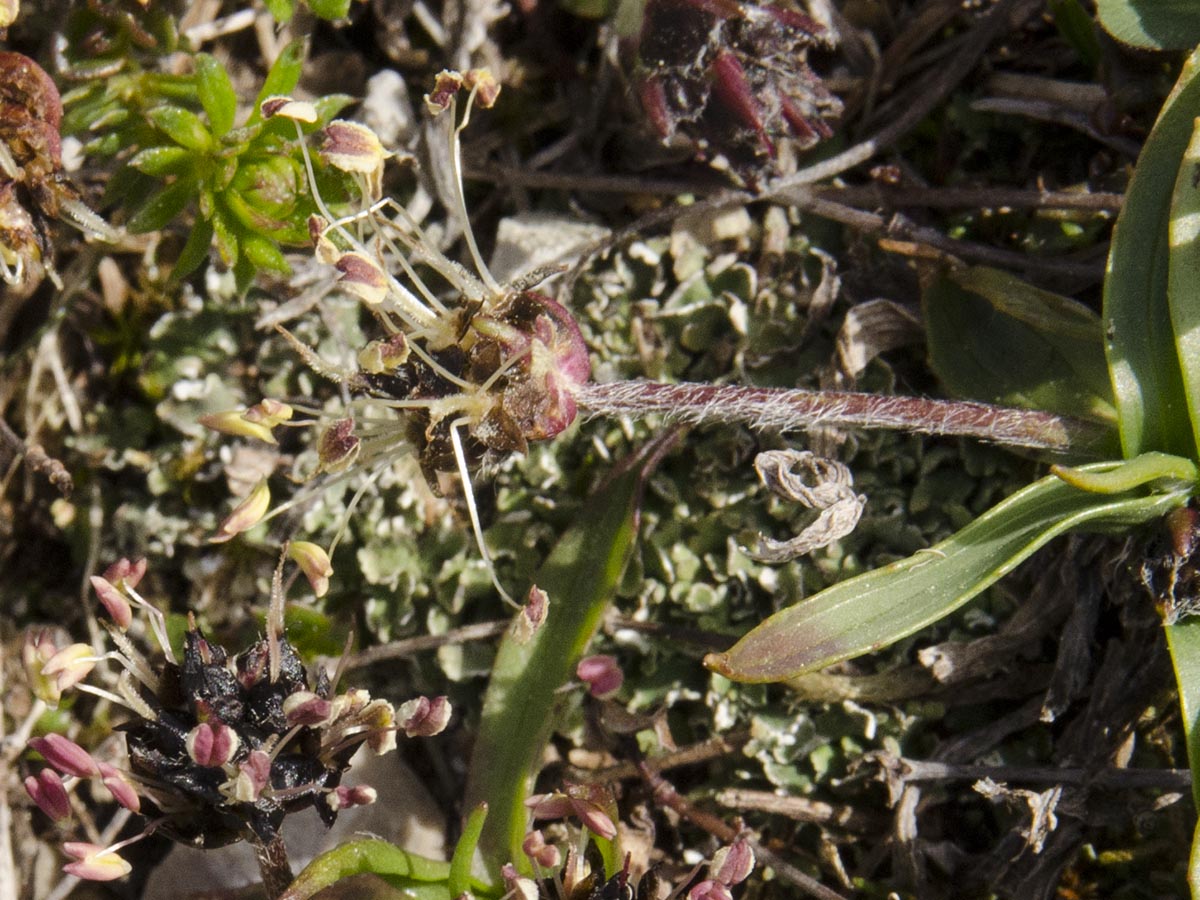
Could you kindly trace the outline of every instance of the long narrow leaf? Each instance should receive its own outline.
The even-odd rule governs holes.
[[[1193,486],[1172,480],[1154,493],[1095,494],[1082,491],[1050,475],[1011,496],[943,542],[906,559],[837,584],[766,619],[725,653],[708,655],[706,666],[738,682],[779,682],[891,644],[948,615],[1012,569],[1056,535],[1084,526],[1128,525],[1148,521],[1185,502]],[[1114,463],[1100,463],[1077,470],[1087,472],[1113,468]]]
[[[1193,119],[1200,111],[1200,49],[1188,61],[1143,148],[1113,235],[1104,292],[1104,319],[1107,331],[1107,353],[1118,412],[1123,453],[1127,459],[1153,449],[1195,458],[1196,447],[1186,413],[1187,406],[1167,301],[1169,242],[1167,215],[1180,165],[1192,133]]]
[[[1196,808],[1200,810],[1200,785],[1195,773],[1200,772],[1200,618],[1191,617],[1165,627],[1165,632],[1178,686],[1190,769],[1193,774],[1193,798]],[[1188,866],[1188,882],[1192,897],[1200,897],[1200,825],[1198,825],[1194,838]]]
[[[644,459],[592,498],[576,525],[565,533],[535,577],[535,584],[547,593],[550,602],[547,622],[529,641],[522,643],[510,632],[503,640],[491,675],[471,764],[466,801],[468,808],[486,801],[490,810],[479,845],[491,872],[506,862],[525,863],[520,848],[529,814],[524,806],[541,754],[555,720],[556,693],[570,677],[607,609],[628,559],[636,534],[637,499],[647,470],[656,460],[654,447]]]
[[[1190,141],[1177,175],[1170,214],[1169,233],[1170,242],[1168,288],[1169,309],[1176,342],[1176,353],[1182,369],[1183,385],[1188,405],[1195,441],[1200,447],[1200,187],[1196,182],[1196,173],[1200,164],[1200,127],[1194,127]]]

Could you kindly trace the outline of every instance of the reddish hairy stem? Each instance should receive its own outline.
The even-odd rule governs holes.
[[[859,429],[886,429],[931,434],[973,437],[1010,446],[1057,451],[1085,451],[1097,449],[1108,434],[1100,424],[1044,412],[995,406],[974,402],[847,392],[776,389],[735,385],[669,384],[642,381],[582,384],[575,396],[579,407],[589,414],[643,416],[658,413],[689,424],[744,424],[760,429],[800,430],[824,427]]]

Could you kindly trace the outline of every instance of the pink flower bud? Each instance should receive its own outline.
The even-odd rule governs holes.
[[[121,558],[109,566],[103,574],[103,578],[113,584],[122,587],[135,588],[147,571],[148,563],[144,557],[132,562],[127,558]]]
[[[582,659],[577,666],[576,676],[588,686],[589,692],[595,698],[605,699],[615,694],[623,684],[623,674],[615,658],[609,655],[594,655]]]
[[[375,802],[377,798],[377,793],[375,789],[365,785],[358,785],[354,786],[340,786],[327,796],[326,801],[330,808],[336,812],[341,810],[358,806],[369,805]]]
[[[544,835],[540,830],[533,830],[527,834],[522,843],[522,850],[529,858],[543,868],[549,869],[556,868],[561,862],[561,853],[555,845],[546,843]]]
[[[102,782],[121,806],[133,812],[140,812],[140,797],[125,774],[108,763],[99,762],[99,766]]]
[[[228,541],[236,535],[257,525],[265,515],[270,505],[270,493],[267,481],[264,477],[255,487],[247,497],[241,501],[219,527],[218,533],[210,539],[211,543]]]
[[[60,650],[46,662],[42,669],[42,674],[54,679],[55,688],[60,694],[84,679],[94,667],[95,663],[91,646],[78,642]]]
[[[430,736],[442,733],[449,721],[452,710],[447,697],[441,696],[432,699],[421,697],[408,701],[400,707],[400,718],[407,737]]]
[[[246,760],[239,764],[239,772],[234,784],[234,798],[240,802],[249,803],[256,802],[270,782],[271,757],[266,752],[259,750],[252,750]]]
[[[62,869],[66,873],[85,880],[100,881],[111,881],[128,875],[132,870],[132,866],[115,852],[90,843],[74,842],[64,842],[63,850],[77,861],[66,864]]]
[[[189,732],[185,741],[188,754],[198,765],[209,767],[221,767],[231,760],[237,751],[240,741],[236,733],[224,723],[215,721],[200,723]]]
[[[730,847],[723,847],[715,853],[709,869],[710,877],[723,884],[731,886],[740,883],[750,875],[755,865],[755,855],[749,842],[739,838]]]
[[[510,896],[516,900],[538,900],[540,894],[536,883],[531,879],[520,876],[515,868],[510,862],[501,867],[502,876],[506,892],[505,896]]]
[[[92,575],[90,582],[101,603],[119,629],[126,630],[132,622],[132,609],[127,599],[116,587],[105,578]]]
[[[610,840],[616,836],[617,831],[616,826],[597,800],[592,798],[599,794],[595,789],[580,785],[571,785],[566,792],[530,796],[525,802],[525,806],[531,809],[534,819],[553,819],[571,816],[578,818],[585,827],[601,838]]]
[[[308,580],[318,598],[323,597],[328,591],[330,580],[333,570],[328,554],[317,544],[305,541],[294,541],[289,544],[288,552],[289,557],[298,564]]]
[[[29,741],[29,746],[42,755],[48,763],[61,773],[73,775],[83,778],[89,778],[99,774],[99,768],[96,760],[82,747],[64,736],[53,733],[41,738],[36,738]]]
[[[297,691],[283,700],[283,709],[289,726],[301,725],[306,726],[312,726],[319,725],[329,720],[333,704],[328,700],[322,698],[310,691]]]
[[[30,797],[41,810],[54,821],[62,821],[70,816],[71,810],[68,794],[59,775],[51,769],[43,769],[36,776],[32,775],[25,778],[24,783],[25,788]]]

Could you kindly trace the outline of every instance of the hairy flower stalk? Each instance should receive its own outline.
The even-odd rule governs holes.
[[[581,384],[574,395],[579,408],[592,415],[641,417],[657,413],[688,424],[742,424],[763,430],[792,431],[823,427],[855,429],[884,429],[938,435],[971,437],[1012,446],[1054,451],[1084,451],[1097,448],[1109,432],[1097,423],[1040,411],[1018,409],[973,402],[850,392],[794,390],[733,385],[667,384],[644,381]]]
[[[446,698],[418,698],[403,705],[399,718],[390,703],[353,687],[340,692],[323,667],[310,676],[283,631],[282,569],[277,569],[265,637],[234,654],[205,637],[191,617],[179,659],[170,648],[160,612],[135,591],[146,566],[122,560],[92,582],[113,621],[104,623],[117,650],[106,655],[123,667],[114,691],[78,683],[75,689],[101,696],[125,708],[128,717],[118,729],[124,733],[128,760],[120,765],[97,758],[66,736],[52,734],[29,741],[48,766],[24,780],[33,803],[58,822],[70,816],[68,793],[77,781],[99,780],[119,804],[149,819],[142,836],[154,832],[203,850],[247,839],[255,846],[269,896],[278,896],[292,880],[280,829],[286,815],[312,807],[328,827],[341,809],[374,802],[375,792],[367,786],[344,787],[340,782],[354,754],[363,743],[377,755],[395,748],[397,729],[412,737],[440,733],[451,714]],[[76,859],[64,869],[84,879],[111,880],[130,872],[116,846],[105,848],[69,842],[63,848]],[[51,656],[42,666],[44,690],[59,690],[48,678],[70,672],[69,683],[86,674],[95,661],[73,652]],[[155,660],[140,653],[126,632],[134,622],[133,609],[145,612],[162,657]],[[43,654],[33,651],[28,658],[35,663]]]
[[[794,431],[818,427],[881,428],[961,436],[1050,451],[1088,451],[1100,445],[1106,433],[1099,425],[1045,413],[956,401],[726,385],[592,382],[587,346],[569,309],[531,287],[551,272],[535,271],[511,284],[500,284],[489,271],[475,242],[463,193],[460,136],[475,105],[491,106],[500,88],[485,70],[441,73],[425,102],[441,126],[452,189],[447,212],[460,223],[474,271],[448,258],[397,200],[379,197],[387,153],[373,132],[358,123],[335,121],[325,128],[319,158],[358,183],[362,209],[337,217],[318,195],[312,159],[305,148],[304,157],[319,215],[308,224],[316,258],[336,270],[338,285],[374,315],[382,334],[357,352],[357,369],[346,373],[326,364],[285,330],[284,334],[314,370],[340,381],[353,399],[338,415],[268,399],[250,409],[208,416],[203,423],[223,432],[273,442],[273,428],[309,425],[319,429],[317,474],[333,480],[366,476],[360,491],[401,456],[415,455],[433,492],[461,499],[496,590],[510,600],[492,565],[470,482],[473,473],[566,430],[581,411],[590,415],[642,417],[656,413],[690,424],[735,423],[763,429]],[[312,495],[303,493],[272,509],[265,481],[231,513],[216,539],[228,539]],[[297,131],[309,112],[289,98],[271,98],[263,104],[264,115],[297,118]],[[305,570],[318,591],[324,590],[330,573],[327,563],[306,548]],[[451,289],[439,292],[425,282],[417,267],[437,273]],[[755,16],[756,27],[773,20],[770,12]]]

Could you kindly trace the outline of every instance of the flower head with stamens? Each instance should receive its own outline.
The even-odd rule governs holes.
[[[119,728],[124,734],[129,761],[121,766],[95,757],[72,739],[53,733],[29,742],[47,766],[24,780],[31,799],[55,821],[69,816],[69,792],[76,781],[100,781],[118,803],[149,818],[149,829],[191,846],[210,848],[246,839],[266,847],[277,840],[284,817],[312,806],[329,826],[342,808],[373,802],[374,792],[367,786],[345,788],[340,783],[351,757],[362,743],[381,754],[395,747],[398,728],[412,736],[436,734],[445,727],[450,711],[445,698],[418,698],[400,723],[391,704],[355,688],[340,693],[324,668],[311,676],[282,631],[282,578],[278,572],[265,637],[234,654],[205,636],[191,617],[179,658],[170,648],[162,615],[135,590],[145,566],[123,563],[93,581],[115,621],[104,623],[117,649],[106,656],[123,667],[115,692],[81,683],[75,689],[102,696],[128,709],[129,717]],[[71,843],[64,848],[75,858],[66,871],[95,880],[121,877],[129,868],[114,849]],[[147,616],[162,658],[156,662],[139,652],[128,633],[134,609]],[[70,648],[69,660],[47,678],[80,663],[80,655]],[[44,669],[67,651],[59,651],[45,660]]]
[[[382,334],[359,352],[359,370],[339,375],[355,399],[343,415],[332,421],[320,420],[319,472],[333,478],[378,471],[402,454],[415,454],[434,493],[461,495],[485,560],[490,563],[468,479],[475,468],[527,450],[529,444],[561,434],[577,417],[575,394],[591,375],[587,349],[575,320],[563,306],[526,285],[501,285],[482,260],[471,228],[463,194],[460,136],[475,105],[489,107],[499,96],[499,83],[484,69],[463,73],[443,72],[425,102],[442,133],[451,189],[448,212],[461,228],[475,272],[448,258],[405,208],[392,199],[377,200],[380,173],[388,154],[374,134],[360,124],[336,120],[324,129],[320,155],[325,164],[359,180],[363,210],[340,218],[329,210],[317,192],[309,157],[310,186],[320,214],[309,221],[316,258],[336,269],[338,287],[361,302],[379,324]],[[205,420],[214,429],[270,440],[270,434],[247,427],[248,414],[234,412]],[[222,527],[221,538],[230,537],[259,506],[243,504]],[[291,108],[286,98],[276,98],[262,108],[265,116],[284,115]],[[417,267],[437,273],[449,286],[449,293],[429,287]],[[326,372],[313,354],[289,336],[307,360]]]

